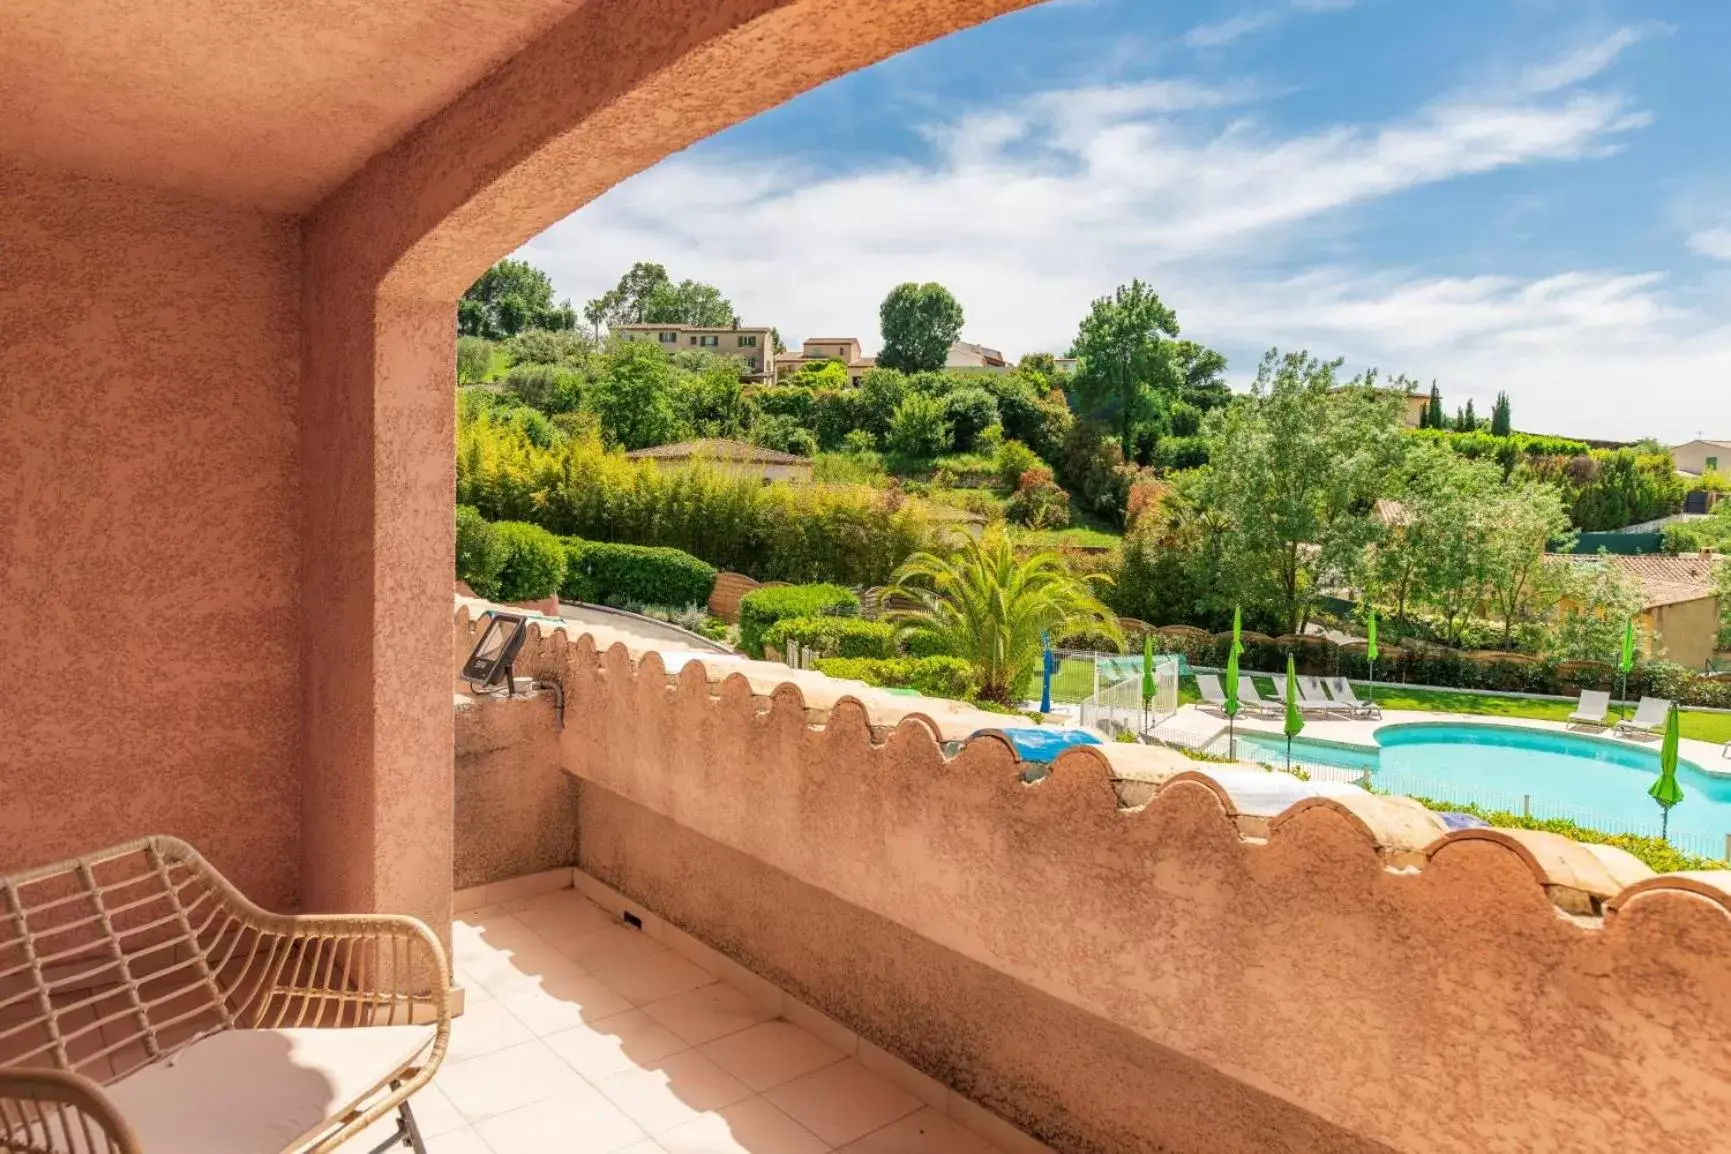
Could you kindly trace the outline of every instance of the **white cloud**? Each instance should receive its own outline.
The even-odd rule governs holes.
[[[1528,67],[1522,74],[1522,86],[1528,93],[1539,94],[1553,92],[1582,83],[1600,74],[1613,63],[1622,52],[1645,39],[1654,32],[1654,27],[1621,27],[1596,41],[1583,44],[1551,60]]]
[[[1195,26],[1183,35],[1182,40],[1189,47],[1202,49],[1223,47],[1255,32],[1271,26],[1278,17],[1272,10],[1258,13],[1241,13],[1222,21]]]
[[[1646,120],[1620,96],[1578,87],[1436,101],[1395,122],[1278,135],[1240,108],[1253,89],[1160,81],[1048,93],[929,127],[930,161],[888,160],[849,172],[703,150],[673,158],[626,183],[533,241],[524,252],[578,302],[603,290],[636,259],[662,261],[674,275],[718,283],[752,322],[776,324],[790,340],[819,330],[853,332],[874,346],[877,304],[891,284],[938,279],[958,294],[968,314],[967,336],[1013,353],[1065,348],[1090,300],[1135,275],[1151,280],[1179,313],[1187,334],[1228,349],[1240,374],[1266,345],[1296,346],[1441,381],[1451,398],[1473,396],[1483,408],[1501,388],[1510,391],[1523,425],[1588,435],[1692,436],[1697,425],[1731,428],[1731,391],[1723,377],[1731,358],[1731,332],[1673,303],[1670,283],[1656,271],[1535,270],[1527,279],[1380,269],[1340,258],[1304,263],[1317,232],[1342,233],[1351,222],[1344,211],[1414,189],[1501,169],[1601,156]],[[1198,110],[1236,116],[1222,126],[1197,127]]]
[[[1731,226],[1718,226],[1699,230],[1691,234],[1688,238],[1689,247],[1694,251],[1715,260],[1724,261],[1731,261]]]

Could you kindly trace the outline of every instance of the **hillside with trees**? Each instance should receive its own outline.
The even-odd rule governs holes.
[[[1182,336],[1178,314],[1140,280],[1096,300],[1078,324],[1071,375],[1050,354],[1030,354],[1010,370],[944,369],[942,354],[961,331],[963,306],[938,284],[902,284],[887,294],[881,316],[889,356],[854,382],[842,363],[812,359],[771,384],[742,383],[736,362],[699,348],[597,337],[598,327],[628,323],[733,323],[736,313],[721,291],[640,262],[583,310],[592,332],[562,323],[572,315],[535,271],[518,265],[484,276],[463,304],[459,352],[459,498],[489,520],[532,521],[564,536],[683,549],[706,563],[767,579],[878,585],[912,553],[942,545],[958,523],[1015,525],[1024,546],[1066,545],[1072,569],[1112,576],[1102,595],[1125,617],[1218,630],[1241,608],[1249,628],[1289,635],[1377,604],[1391,633],[1461,648],[1497,647],[1561,657],[1598,653],[1604,623],[1621,618],[1636,596],[1606,567],[1545,565],[1546,550],[1569,549],[1576,534],[1662,517],[1680,508],[1684,484],[1657,445],[1606,448],[1515,431],[1506,394],[1483,420],[1463,405],[1451,421],[1433,383],[1420,429],[1403,428],[1408,395],[1426,392],[1408,377],[1340,376],[1340,363],[1271,349],[1248,394],[1232,394],[1221,354]],[[700,470],[664,475],[619,453],[697,437],[732,438],[814,458],[816,486],[746,484]],[[550,321],[502,335],[525,314]],[[1560,605],[1583,607],[1565,628]]]

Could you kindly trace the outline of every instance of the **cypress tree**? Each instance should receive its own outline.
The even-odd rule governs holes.
[[[1445,427],[1445,420],[1440,391],[1434,379],[1431,388],[1429,405],[1426,419],[1423,426],[1434,429],[1441,429]]]
[[[1491,421],[1491,433],[1496,436],[1503,437],[1509,436],[1512,430],[1511,425],[1510,402],[1506,392],[1499,392],[1493,410]]]

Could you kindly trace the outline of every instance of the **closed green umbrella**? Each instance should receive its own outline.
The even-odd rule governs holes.
[[[1229,757],[1235,758],[1235,743],[1234,720],[1240,709],[1238,694],[1239,684],[1239,655],[1241,648],[1241,611],[1235,607],[1231,643],[1225,671],[1224,686],[1225,701],[1224,710],[1229,720]]]
[[[1668,713],[1664,738],[1660,754],[1660,775],[1647,792],[1660,805],[1662,813],[1662,838],[1668,837],[1668,815],[1671,808],[1683,800],[1684,794],[1676,776],[1679,754],[1680,730],[1679,709],[1674,703]]]
[[[1626,618],[1618,669],[1621,677],[1619,716],[1623,716],[1626,708],[1627,692],[1627,678],[1634,665],[1636,640],[1633,618]]]
[[[1148,707],[1155,694],[1156,688],[1153,670],[1153,651],[1151,634],[1145,633],[1142,662],[1142,679],[1141,688],[1144,716],[1144,725],[1146,728]]]
[[[1304,722],[1297,703],[1298,690],[1294,656],[1289,653],[1286,673],[1284,730],[1287,740],[1287,770],[1291,770],[1291,741],[1304,728]]]
[[[1367,643],[1366,654],[1369,667],[1369,679],[1374,690],[1374,669],[1378,656],[1377,631],[1377,618],[1376,609],[1372,607],[1369,613],[1367,633]]]

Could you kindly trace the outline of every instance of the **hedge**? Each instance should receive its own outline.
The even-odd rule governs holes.
[[[1645,835],[1609,833],[1581,826],[1567,819],[1540,819],[1505,811],[1491,810],[1469,803],[1460,803],[1415,796],[1413,800],[1436,812],[1458,812],[1477,817],[1496,827],[1530,829],[1556,833],[1582,843],[1607,844],[1627,851],[1658,873],[1727,869],[1727,862],[1698,856],[1679,850],[1662,838]]]
[[[508,558],[508,550],[489,524],[475,508],[459,505],[456,510],[456,572],[459,579],[466,583],[476,596],[489,599],[498,598],[500,574]]]
[[[1452,688],[1572,696],[1584,689],[1618,690],[1622,684],[1610,663],[1556,660],[1496,651],[1463,651],[1410,641],[1382,644],[1375,670],[1377,681]],[[1244,631],[1240,667],[1246,671],[1276,674],[1284,671],[1287,653],[1295,655],[1300,673],[1365,679],[1370,672],[1363,643],[1340,645],[1324,638],[1287,636],[1275,638]],[[1707,676],[1673,662],[1651,661],[1638,664],[1627,679],[1628,696],[1662,696],[1686,707],[1731,708],[1731,678]],[[1223,667],[1230,642],[1230,633],[1209,634],[1185,625],[1156,629],[1157,645],[1165,652],[1183,653],[1192,665]]]
[[[963,700],[969,700],[978,690],[978,678],[972,666],[961,658],[937,656],[921,658],[871,659],[838,657],[821,659],[815,664],[818,671],[833,677],[863,681],[870,685],[892,688],[911,688],[926,696]]]
[[[765,587],[752,591],[740,599],[740,645],[751,657],[761,659],[763,655],[763,634],[780,619],[825,616],[858,617],[860,609],[859,598],[848,589],[829,584]]]
[[[678,608],[693,605],[706,606],[716,578],[716,569],[696,557],[675,548],[601,543],[565,537],[566,571],[560,594],[565,600],[609,604],[628,601],[648,605]]]
[[[814,650],[819,657],[870,658],[886,659],[896,657],[895,628],[888,623],[847,617],[820,616],[780,619],[762,634],[762,646],[784,652],[790,642]]]
[[[565,551],[558,538],[539,526],[521,522],[494,522],[490,527],[495,544],[505,555],[497,576],[496,598],[508,602],[534,601],[552,595],[559,589],[565,568]]]

